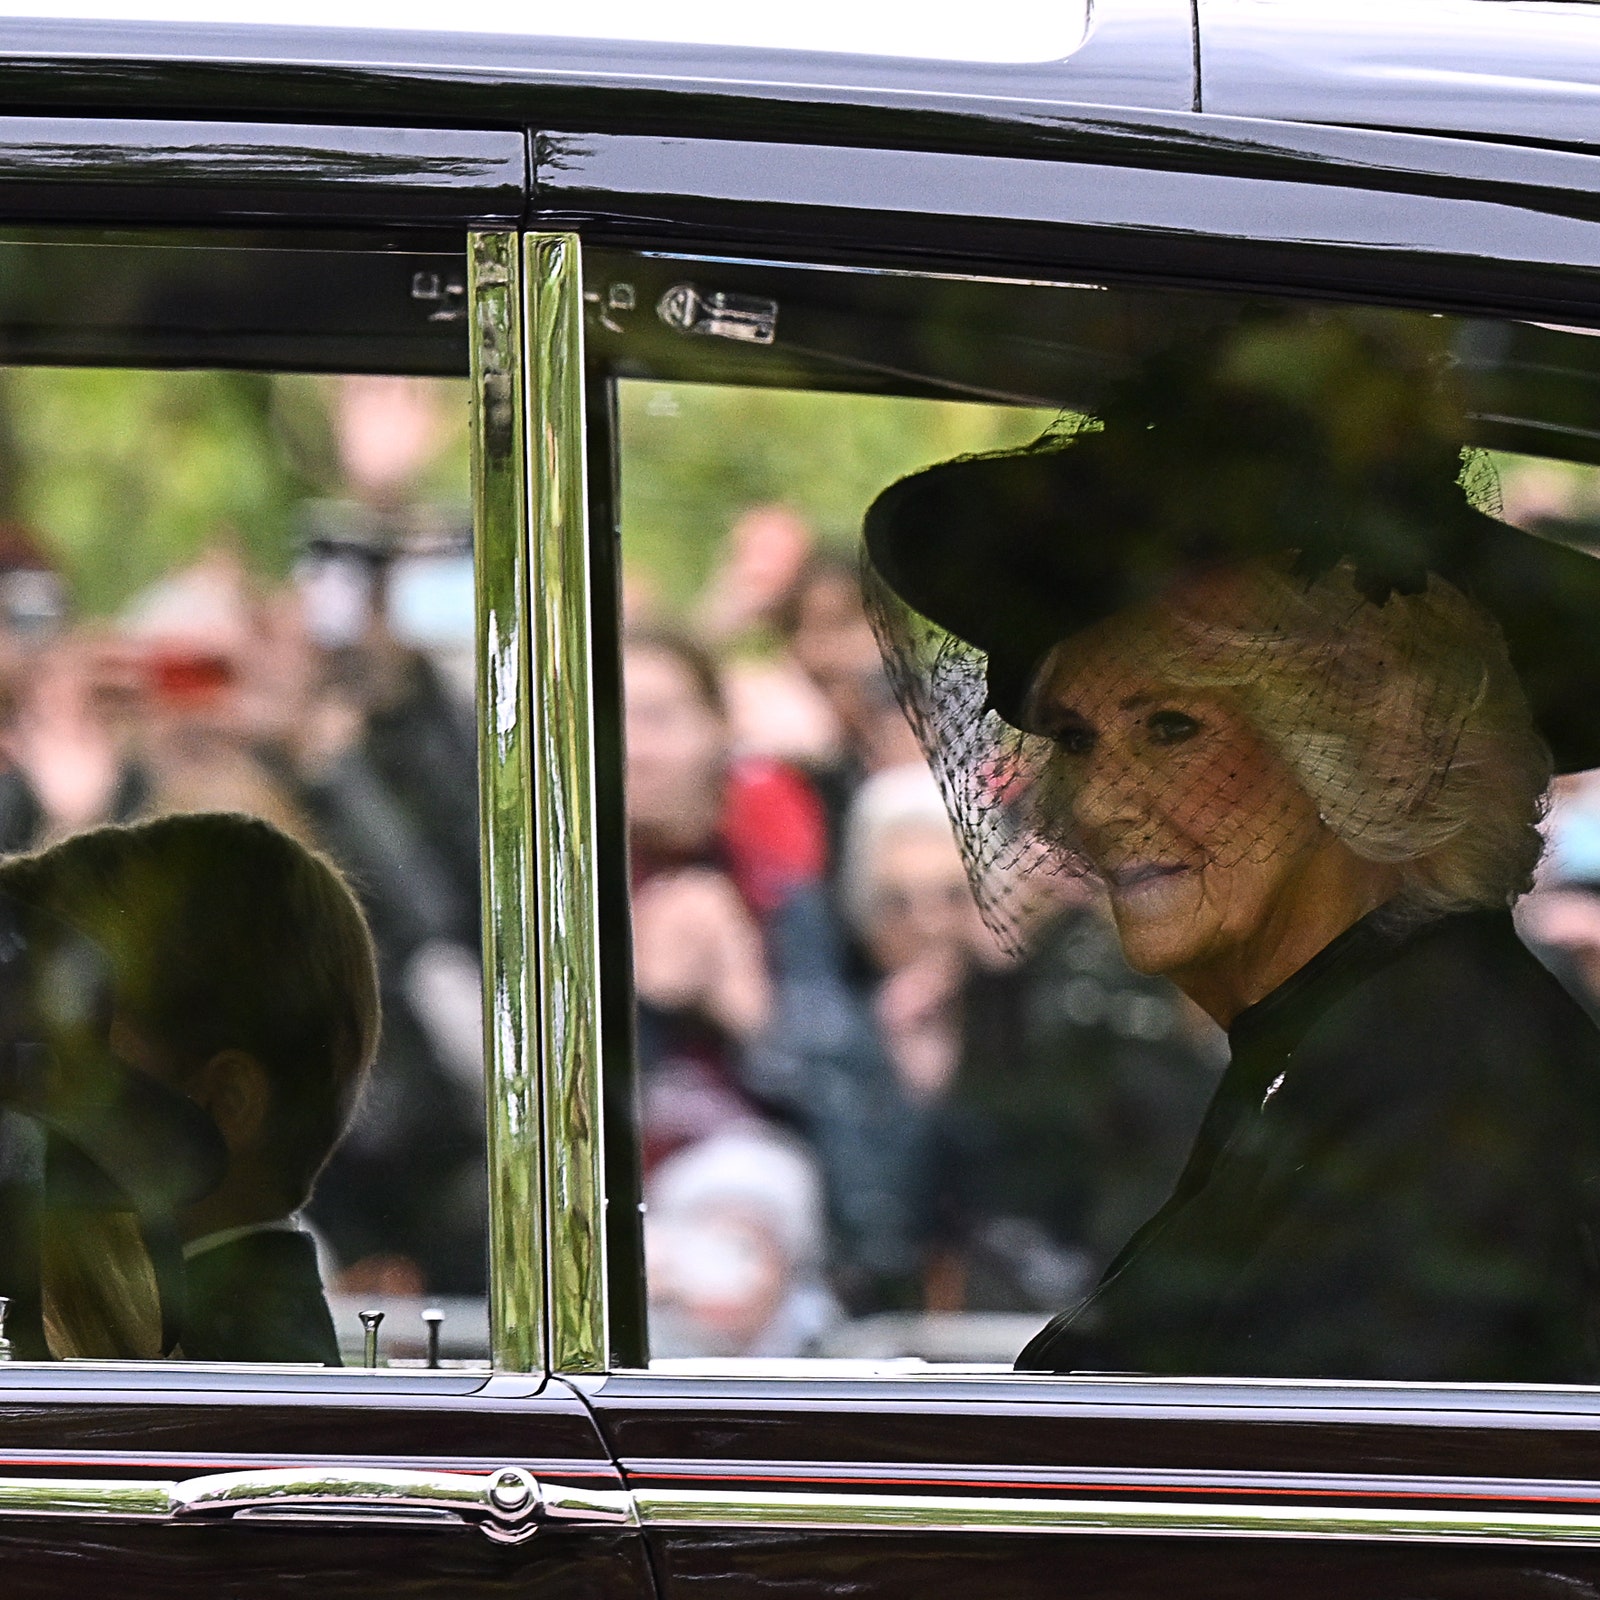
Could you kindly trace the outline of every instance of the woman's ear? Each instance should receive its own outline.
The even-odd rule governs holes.
[[[255,1056],[243,1050],[231,1049],[214,1055],[185,1080],[184,1091],[208,1112],[220,1130],[231,1155],[259,1143],[269,1114],[272,1095],[271,1083],[265,1068]]]

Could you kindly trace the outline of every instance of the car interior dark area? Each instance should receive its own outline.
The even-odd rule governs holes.
[[[468,362],[465,322],[466,262],[459,236],[337,234],[315,230],[273,234],[169,230],[159,236],[125,230],[101,232],[11,229],[0,246],[0,352],[7,362],[190,367],[222,364],[243,369],[465,376]]]
[[[1092,408],[1098,392],[1153,350],[1236,314],[1252,297],[1117,283],[1025,282],[846,268],[797,268],[757,261],[717,260],[595,249],[587,254],[586,323],[597,377],[894,394],[1019,406]],[[1594,461],[1600,410],[1600,329],[1451,316],[1453,354],[1472,386],[1473,443],[1494,448]],[[1302,301],[1308,316],[1329,301]]]

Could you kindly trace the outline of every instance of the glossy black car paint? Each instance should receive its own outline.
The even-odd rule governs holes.
[[[1516,178],[1490,154],[1479,182],[1463,176],[1474,150],[1396,134],[1324,137],[1303,150],[1296,131],[1231,127],[1171,140],[1165,163],[1104,160],[1089,150],[1057,150],[1055,160],[900,150],[881,152],[869,163],[848,147],[592,134],[542,134],[536,148],[536,214],[546,225],[579,227],[606,238],[805,259],[984,268],[1066,279],[1104,272],[1168,282],[1302,289],[1419,305],[1584,320],[1600,307],[1600,158],[1557,152],[1518,152]]]
[[[586,1386],[633,1488],[871,1494],[1155,1502],[1168,1504],[1403,1508],[1460,1511],[1592,1511],[1600,1501],[1600,1454],[1589,1396],[1576,1392],[1440,1392],[1338,1385],[1165,1383],[1152,1387],[1106,1380],[997,1379],[721,1380],[621,1375]],[[1471,1595],[1519,1600],[1600,1594],[1600,1552],[1506,1546],[1177,1536],[721,1530],[658,1529],[652,1538],[666,1593],[754,1594],[785,1589],[803,1572],[821,1592],[915,1599],[931,1591],[994,1597],[1058,1592],[1115,1600],[1162,1595],[1228,1597],[1296,1592],[1319,1600],[1360,1595],[1429,1600]]]
[[[0,116],[0,211],[9,221],[70,220],[112,225],[127,221],[221,224],[289,220],[301,225],[454,227],[518,222],[527,194],[526,149],[520,134],[503,130],[376,127],[353,125]]]
[[[1099,5],[1095,37],[1065,66],[970,68],[724,51],[261,29],[0,22],[0,217],[12,224],[46,221],[438,229],[514,220],[577,226],[595,240],[814,259],[1250,286],[1593,322],[1600,305],[1600,123],[1592,114],[1600,53],[1529,6],[1459,0],[1493,37],[1471,45],[1417,4],[1395,4],[1379,46],[1328,9],[1287,30],[1275,7],[1190,0],[1126,0]],[[1600,1456],[1592,1396],[947,1378],[775,1381],[623,1375],[572,1390],[533,1379],[422,1381],[68,1370],[0,1373],[0,1477],[141,1477],[320,1462],[487,1467],[513,1460],[578,1485],[628,1484],[873,1489],[897,1493],[1167,1495],[1175,1501],[1592,1507],[1600,1498]],[[721,1594],[1198,1596],[1565,1597],[1600,1594],[1600,1556],[1586,1550],[1227,1538],[826,1532],[775,1529],[649,1531],[661,1589]],[[506,1552],[470,1533],[235,1526],[189,1529],[0,1519],[0,1568],[11,1593],[278,1593],[507,1595],[645,1597],[654,1585],[637,1533],[572,1528]]]
[[[1301,0],[1293,6],[1263,6],[1256,0],[1198,0],[1203,105],[1217,114],[1432,131],[1593,147],[1600,143],[1600,13],[1593,5],[1527,0],[1431,0],[1425,7],[1372,0]]]

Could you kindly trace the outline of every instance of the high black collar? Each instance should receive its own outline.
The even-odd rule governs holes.
[[[1385,904],[1355,922],[1263,998],[1238,1014],[1227,1032],[1234,1061],[1268,1050],[1275,1054],[1292,1049],[1318,1019],[1347,992],[1390,961],[1399,948],[1422,934],[1426,929],[1397,927],[1392,906]]]

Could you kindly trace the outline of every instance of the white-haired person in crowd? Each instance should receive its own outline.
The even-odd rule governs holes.
[[[813,1160],[797,1142],[753,1124],[727,1130],[681,1150],[661,1163],[646,1186],[646,1250],[651,1352],[654,1357],[713,1356],[783,1357],[813,1354],[842,1315],[824,1277],[827,1238],[820,1181]]]
[[[915,1103],[937,1099],[950,1084],[959,1058],[962,1031],[961,998],[968,975],[981,957],[999,954],[977,910],[939,788],[927,766],[920,762],[889,768],[868,778],[856,793],[847,817],[839,870],[839,902],[845,920],[876,976],[873,1004],[883,1046],[903,1093]]]

